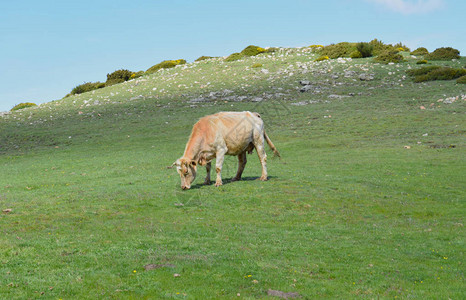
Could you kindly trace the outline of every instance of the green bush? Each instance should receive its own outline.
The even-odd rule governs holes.
[[[260,63],[256,63],[252,65],[252,68],[260,68],[264,66]]]
[[[421,56],[429,54],[429,52],[426,48],[422,47],[420,47],[416,49],[409,54],[414,55]]]
[[[466,75],[460,77],[455,81],[459,84],[466,84]]]
[[[387,51],[394,50],[394,47],[391,45],[384,44],[383,42],[376,39],[375,39],[368,43],[373,46],[373,55],[376,56],[381,54]]]
[[[425,56],[425,59],[430,60],[444,60],[459,59],[460,57],[460,51],[456,49],[449,47],[443,47],[437,49],[431,53]]]
[[[107,74],[107,77],[106,86],[110,86],[116,84],[124,82],[130,79],[133,74],[136,74],[133,72],[125,69],[121,69],[121,70],[114,71],[113,73],[109,74]]]
[[[257,46],[252,45],[248,46],[239,53],[234,53],[229,56],[224,61],[229,62],[239,60],[245,57],[249,57],[259,55],[257,54],[265,53],[274,52],[278,49],[276,48],[270,48],[266,50],[266,49]]]
[[[415,63],[420,65],[421,64],[426,64],[429,62],[426,60],[420,60]]]
[[[230,62],[239,60],[243,58],[245,56],[240,53],[234,53],[230,55],[225,59],[226,62]]]
[[[361,42],[356,45],[357,51],[359,51],[362,57],[364,58],[373,56],[373,54],[374,46],[369,43]]]
[[[70,94],[70,95],[81,94],[87,92],[105,87],[106,85],[105,83],[97,82],[86,82],[73,88]]]
[[[328,57],[333,59],[341,57],[350,57],[350,56],[353,52],[357,50],[356,45],[356,43],[341,42],[343,43],[333,44],[329,45],[320,50],[320,54],[323,56],[328,56]]]
[[[457,69],[448,67],[432,66],[424,67],[419,69],[407,71],[407,74],[414,77],[414,82],[420,82],[440,80],[452,80],[466,75],[466,69],[460,68]]]
[[[374,60],[377,62],[388,64],[389,63],[399,63],[404,61],[402,55],[398,54],[398,51],[394,50],[391,50],[383,52],[377,56]]]
[[[243,55],[244,56],[255,56],[262,53],[266,52],[267,51],[263,48],[257,46],[251,45],[249,46],[248,46],[239,53]]]
[[[26,108],[31,107],[38,106],[34,103],[27,102],[25,103],[21,103],[14,106],[10,111],[15,111]]]
[[[424,75],[434,70],[441,68],[440,66],[425,66],[427,67],[422,67],[418,69],[407,70],[406,73],[411,76],[415,76]]]
[[[360,51],[356,50],[354,51],[350,54],[350,58],[354,59],[363,58],[363,56]]]
[[[139,71],[137,72],[132,74],[130,78],[131,79],[139,78],[140,77],[144,75],[144,71]]]
[[[398,43],[394,45],[393,44],[393,48],[394,48],[400,51],[404,51],[409,52],[411,51],[410,48],[400,42]]]
[[[146,71],[146,73],[152,73],[156,72],[161,69],[172,68],[178,65],[185,64],[186,64],[186,60],[182,59],[177,59],[179,60],[167,60],[153,66]]]
[[[214,58],[215,57],[207,56],[202,56],[198,58],[194,61],[196,62],[205,60]]]

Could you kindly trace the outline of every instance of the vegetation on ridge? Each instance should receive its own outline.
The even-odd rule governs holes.
[[[14,106],[10,111],[15,111],[30,107],[33,107],[38,106],[34,103],[28,102],[24,102],[26,103],[21,103]]]

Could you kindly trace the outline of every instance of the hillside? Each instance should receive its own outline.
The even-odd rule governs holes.
[[[0,298],[17,299],[45,297],[67,299],[105,298],[193,299],[270,298],[298,295],[305,299],[322,298],[464,298],[465,198],[464,186],[466,86],[451,79],[415,83],[406,71],[421,68],[417,63],[421,57],[401,52],[406,62],[391,64],[376,63],[372,58],[315,60],[322,56],[310,47],[284,48],[231,62],[216,58],[176,66],[111,86],[0,116],[0,254]],[[259,182],[260,166],[256,153],[249,156],[242,182],[230,182],[236,172],[237,158],[226,157],[223,173],[224,186],[202,186],[203,169],[191,190],[181,191],[176,171],[167,169],[182,154],[193,124],[205,114],[230,111],[252,110],[261,113],[269,136],[282,154],[282,159],[273,159],[269,149],[269,182]],[[464,68],[466,57],[454,60],[429,61],[429,65]]]

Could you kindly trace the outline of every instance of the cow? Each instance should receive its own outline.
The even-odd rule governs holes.
[[[237,156],[239,163],[236,175],[231,181],[236,181],[240,180],[247,161],[246,156],[247,151],[250,155],[255,147],[262,167],[262,173],[260,180],[264,181],[267,180],[266,154],[264,147],[265,140],[276,156],[280,157],[280,154],[264,130],[264,123],[260,115],[255,112],[244,111],[242,112],[221,112],[203,117],[194,125],[189,139],[186,145],[183,156],[174,162],[172,166],[176,166],[177,171],[181,179],[181,188],[185,190],[190,188],[193,181],[195,180],[198,166],[206,166],[207,174],[204,183],[207,185],[211,183],[210,175],[211,167],[211,161],[216,157],[216,171],[217,175],[215,185],[217,187],[223,185],[221,175],[222,167],[225,155]]]

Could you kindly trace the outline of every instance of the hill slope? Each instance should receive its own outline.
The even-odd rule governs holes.
[[[315,62],[317,56],[310,48],[286,49],[228,63],[216,58],[165,70],[117,85],[5,115],[0,118],[0,209],[5,210],[0,216],[1,298],[31,298],[42,295],[52,298],[158,298],[220,299],[267,297],[269,289],[296,293],[305,298],[407,297],[416,298],[461,298],[464,294],[464,227],[465,87],[452,81],[438,81],[416,84],[406,74],[407,69],[417,68],[415,59],[406,54],[407,62],[393,65],[374,64],[372,59],[339,59]],[[260,168],[256,154],[249,156],[243,181],[230,183],[236,171],[236,158],[225,159],[223,187],[203,186],[199,177],[190,191],[181,191],[178,174],[165,168],[181,155],[193,124],[200,116],[226,110],[248,110],[260,112],[265,121],[267,132],[283,156],[283,160],[269,159],[269,182],[259,182]],[[460,67],[465,65],[466,58],[434,64]]]

